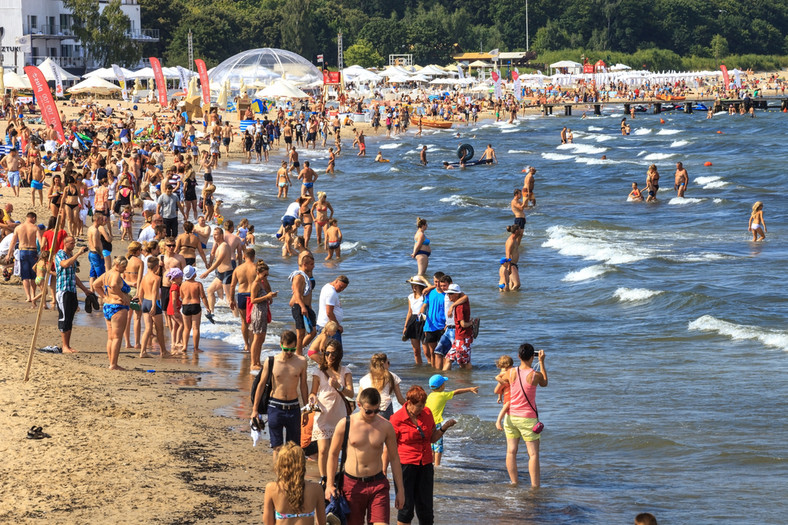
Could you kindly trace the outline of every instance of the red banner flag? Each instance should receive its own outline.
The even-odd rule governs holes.
[[[515,70],[514,69],[511,73],[512,79],[516,81],[519,77],[519,72]]]
[[[41,112],[44,121],[48,126],[53,124],[57,134],[57,141],[61,143],[65,142],[65,137],[60,116],[56,105],[46,79],[38,67],[34,66],[26,66],[24,70],[30,81],[36,100]]]
[[[724,89],[728,89],[730,82],[729,74],[727,68],[723,63],[720,67],[720,68],[722,72],[724,84]]]
[[[159,104],[163,107],[166,107],[168,103],[167,88],[160,61],[154,57],[150,57],[151,66],[153,70],[158,93]]]
[[[327,71],[329,70],[324,70],[323,72],[324,84],[337,84],[341,83],[341,73],[337,71],[338,72]]]
[[[491,74],[491,76],[494,82],[497,82],[499,78],[499,76],[497,72],[496,71],[492,71]]]
[[[207,71],[206,65],[202,59],[195,59],[195,64],[198,70],[201,86],[203,100],[203,104],[210,105],[210,92],[209,77]]]

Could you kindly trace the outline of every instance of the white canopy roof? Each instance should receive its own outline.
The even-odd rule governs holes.
[[[574,68],[581,67],[582,64],[569,60],[564,60],[549,65],[552,68]]]
[[[121,87],[99,77],[90,77],[75,85],[67,90],[68,93],[76,94],[83,93],[106,94],[121,91]]]
[[[33,89],[27,75],[20,75],[10,70],[6,70],[4,73],[4,83],[5,89]]]
[[[111,67],[109,68],[100,68],[85,74],[82,78],[98,77],[107,80],[113,80],[117,79],[114,71]],[[134,76],[134,72],[128,69],[121,67],[121,71],[127,80],[137,78]]]
[[[79,79],[79,77],[70,73],[65,70],[50,57],[48,57],[36,67],[40,69],[47,81],[55,81],[56,79],[53,71],[53,67],[59,70],[60,76],[62,80],[74,81]]]
[[[477,68],[491,68],[494,66],[490,63],[479,60],[476,60],[468,65],[468,67]]]
[[[275,81],[269,86],[255,93],[255,97],[260,98],[308,98],[309,95],[288,81],[279,79]]]

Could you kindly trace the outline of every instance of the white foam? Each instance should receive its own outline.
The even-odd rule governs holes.
[[[698,185],[703,185],[721,180],[721,176],[700,176],[702,177],[697,177],[693,179],[693,182]]]
[[[378,149],[395,149],[400,147],[404,144],[400,143],[391,143],[387,144],[383,144],[378,146]]]
[[[621,302],[636,302],[645,301],[664,292],[660,290],[651,290],[643,288],[630,288],[620,287],[612,294]]]
[[[526,150],[508,150],[507,154],[530,154],[533,152]]]
[[[440,202],[448,203],[454,206],[465,207],[471,205],[467,201],[467,197],[460,195],[453,194],[449,197],[440,198]]]
[[[714,332],[729,337],[734,340],[754,340],[759,342],[766,346],[773,347],[788,351],[788,332],[784,331],[763,328],[755,326],[741,325],[732,323],[718,319],[710,315],[705,315],[689,323],[688,329],[693,331]]]
[[[598,134],[600,135],[595,135],[594,137],[597,142],[603,142],[614,139],[615,137],[614,135],[604,134]]]
[[[354,242],[342,241],[340,245],[340,249],[344,252],[353,252],[366,249],[366,247],[358,242]]]
[[[271,170],[268,166],[263,165],[241,164],[231,163],[226,166],[230,169],[257,172],[263,172]]]
[[[567,282],[579,282],[599,277],[608,272],[610,268],[601,264],[599,265],[593,265],[577,271],[571,272],[565,275],[562,281]]]
[[[514,129],[502,129],[501,133],[513,133],[519,131],[517,128],[512,128]]]
[[[542,158],[549,160],[568,160],[573,158],[573,156],[572,155],[568,155],[555,153],[543,153],[541,154]]]
[[[670,205],[681,205],[699,203],[707,199],[697,198],[689,198],[675,197],[669,200],[668,203]]]
[[[714,201],[713,202],[718,204],[723,202],[724,201],[720,198],[716,198],[712,200]]]
[[[673,141],[670,146],[672,148],[682,147],[687,145],[690,144],[690,141],[684,140],[676,140],[678,141]]]
[[[662,160],[667,159],[674,156],[676,154],[668,153],[652,153],[645,156],[644,159],[649,161]]]
[[[653,131],[652,130],[648,128],[639,128],[630,133],[633,135],[644,135],[649,134]]]
[[[395,167],[392,167],[388,170],[391,172],[398,172],[401,170]]]
[[[588,165],[596,165],[617,164],[621,162],[613,160],[597,158],[583,157],[576,157],[575,161],[579,163],[584,163]]]
[[[424,186],[420,188],[420,191],[426,191],[431,190],[436,188],[434,187],[428,186]]]
[[[562,150],[570,150],[577,154],[598,154],[603,153],[609,149],[605,147],[598,147],[590,145],[577,143],[572,143],[568,144],[564,144],[557,146],[557,149]]]
[[[704,177],[698,177],[694,180],[695,184],[699,185],[704,189],[715,189],[722,188],[730,184],[728,182],[723,180],[718,176],[708,176]]]
[[[593,126],[589,126],[588,130],[591,131],[603,131],[604,129],[604,128]]]
[[[684,130],[672,129],[663,129],[659,131],[658,130],[657,135],[672,135],[677,134],[682,132]]]
[[[560,226],[551,226],[547,231],[549,238],[543,243],[542,247],[552,248],[558,251],[561,255],[581,257],[587,260],[593,260],[603,262],[612,265],[632,263],[649,258],[653,255],[650,251],[638,247],[629,240],[607,239],[602,237],[600,231],[584,231],[579,229]]]
[[[685,262],[702,262],[718,260],[725,258],[726,256],[722,254],[710,252],[702,252],[704,253],[685,255],[687,256],[675,258],[678,260]]]

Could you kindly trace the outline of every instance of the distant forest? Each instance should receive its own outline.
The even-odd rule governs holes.
[[[160,29],[161,41],[145,46],[142,56],[159,55],[168,64],[187,62],[187,34],[192,31],[196,58],[203,58],[210,67],[239,52],[256,47],[275,47],[295,51],[315,63],[317,54],[323,54],[329,67],[337,64],[337,33],[342,32],[346,66],[356,62],[364,66],[383,65],[389,54],[412,54],[417,64],[447,64],[455,52],[502,51],[526,50],[526,2],[530,49],[539,52],[538,62],[549,63],[554,57],[579,60],[582,53],[593,59],[641,61],[653,69],[672,66],[713,65],[728,56],[757,55],[788,56],[788,0],[520,0],[270,0],[140,0],[143,27]],[[775,64],[752,56],[742,62],[741,67],[768,67]]]

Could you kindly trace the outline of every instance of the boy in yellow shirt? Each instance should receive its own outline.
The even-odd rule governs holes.
[[[436,373],[430,378],[429,384],[431,391],[427,398],[425,406],[430,409],[436,425],[436,429],[440,428],[443,421],[443,413],[446,403],[456,395],[473,392],[471,393],[478,394],[479,388],[478,386],[463,388],[451,391],[445,391],[445,383],[449,378]],[[434,466],[440,466],[443,450],[443,436],[439,440],[432,444],[434,460]]]

